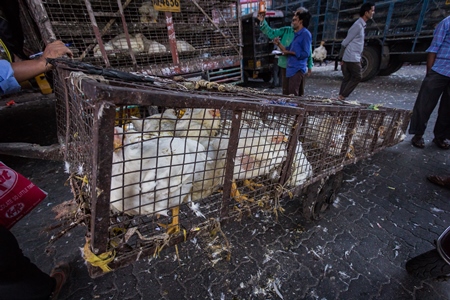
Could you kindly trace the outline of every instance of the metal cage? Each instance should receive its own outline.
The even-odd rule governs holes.
[[[55,79],[57,100],[58,136],[70,173],[80,180],[80,189],[89,219],[89,249],[97,256],[108,254],[108,270],[125,265],[144,255],[153,254],[165,246],[177,244],[218,223],[239,219],[246,213],[256,209],[278,209],[287,195],[300,195],[307,186],[331,176],[348,164],[354,163],[402,140],[409,120],[410,111],[387,108],[371,109],[365,104],[357,105],[312,97],[302,98],[277,95],[237,86],[205,81],[172,80],[150,76],[141,76],[96,68],[92,66],[63,60],[55,60],[52,64],[57,65]],[[88,260],[91,276],[98,276],[105,271]]]
[[[216,1],[206,0],[182,0],[169,2],[178,4],[179,12],[158,11],[154,7],[152,1],[136,0],[115,1],[111,0],[22,0],[27,2],[27,10],[33,16],[42,37],[47,43],[56,39],[64,41],[74,53],[74,59],[100,66],[162,76],[172,76],[178,74],[189,74],[193,77],[203,76],[207,81],[228,82],[241,82],[241,50],[239,46],[241,40],[239,19],[240,15],[240,3],[235,0]]]

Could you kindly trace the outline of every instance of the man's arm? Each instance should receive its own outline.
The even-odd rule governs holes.
[[[427,56],[427,75],[433,66],[436,58],[436,53],[430,52],[429,52]]]
[[[356,37],[360,30],[359,30],[357,25],[356,22],[350,27],[350,28],[345,39],[343,40],[341,44],[343,47],[347,47],[350,42]]]
[[[308,56],[307,66],[308,70],[308,74],[310,74],[313,66],[314,66],[314,64],[312,56],[312,43],[311,46],[311,53],[309,57]]]
[[[427,59],[427,75],[433,66],[436,59],[437,54],[442,45],[444,41],[447,36],[447,31],[450,29],[446,27],[443,21],[441,21],[435,29],[433,39],[429,47],[426,51],[428,52]]]
[[[64,55],[73,56],[72,52],[65,46],[63,42],[59,41],[56,41],[52,43],[47,45],[42,56],[35,60],[29,60],[12,63],[12,68],[14,72],[14,76],[18,82],[21,82],[32,78],[51,69],[53,65],[47,64],[46,59],[49,58],[55,58],[60,57]]]
[[[263,15],[259,14],[258,15],[257,17],[259,21],[260,19],[260,29],[263,34],[268,35],[266,36],[270,39],[273,39],[277,37],[281,37],[283,36],[285,31],[284,30],[283,28],[279,29],[272,29],[268,24]]]

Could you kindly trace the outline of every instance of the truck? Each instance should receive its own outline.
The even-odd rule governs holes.
[[[450,14],[450,0],[386,0],[382,1],[375,1],[375,13],[373,19],[367,22],[365,34],[365,45],[361,61],[363,72],[363,81],[369,80],[376,76],[387,76],[399,70],[405,62],[416,63],[425,62],[427,55],[426,51],[432,41],[434,29],[438,23]],[[318,47],[322,40],[327,51],[327,59],[336,61],[341,47],[341,43],[345,38],[350,27],[359,18],[359,10],[362,4],[368,1],[356,0],[321,0],[301,1],[273,0],[272,9],[283,10],[287,16],[301,6],[307,8],[313,17],[308,28],[312,32],[313,48]]]

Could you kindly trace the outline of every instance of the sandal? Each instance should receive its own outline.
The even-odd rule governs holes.
[[[428,177],[426,178],[431,182],[439,186],[443,187],[450,188],[450,177],[441,176],[435,175],[426,176]]]
[[[412,145],[415,147],[422,149],[425,147],[424,139],[419,135],[415,135],[411,140]]]
[[[433,141],[439,148],[446,150],[450,149],[450,144],[449,144],[444,140],[446,139],[442,139],[434,138]]]
[[[66,263],[62,263],[58,265],[51,271],[50,277],[54,278],[56,282],[51,298],[53,300],[57,299],[58,296],[63,286],[66,282],[70,272],[70,266]]]

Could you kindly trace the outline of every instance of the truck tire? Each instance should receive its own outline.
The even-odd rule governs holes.
[[[403,61],[402,61],[396,56],[394,55],[390,57],[388,65],[385,69],[381,69],[378,73],[378,76],[387,76],[394,73],[400,69],[403,65]]]
[[[380,61],[380,57],[378,51],[372,47],[369,46],[364,48],[362,55],[361,61],[362,69],[362,82],[367,81],[371,79],[376,76],[379,70]]]
[[[429,251],[415,257],[411,259],[407,262],[405,267],[408,273],[421,279],[434,278],[444,276],[450,274],[450,265],[445,262],[440,255],[437,250],[438,249],[434,249]]]

